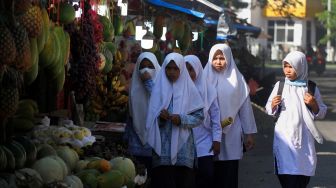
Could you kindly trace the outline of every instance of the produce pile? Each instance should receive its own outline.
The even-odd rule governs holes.
[[[98,15],[96,11],[92,9],[92,1],[80,1],[79,5],[74,6],[68,1],[57,0],[53,1],[17,0],[10,1],[0,0],[0,137],[0,187],[79,187],[119,188],[123,186],[134,187],[134,180],[136,173],[135,167],[131,159],[113,154],[99,157],[95,152],[90,151],[96,140],[90,129],[74,124],[70,120],[64,121],[56,125],[50,124],[50,119],[44,116],[50,114],[54,110],[53,105],[59,100],[59,96],[67,96],[68,92],[75,91],[76,101],[88,107],[85,111],[91,111],[93,115],[99,119],[121,111],[125,113],[128,99],[125,87],[119,78],[125,58],[115,44],[114,35],[121,35],[120,30],[122,23],[120,15],[111,20],[108,16]],[[77,8],[83,9],[80,18],[74,18]],[[92,155],[83,155],[88,153]]]

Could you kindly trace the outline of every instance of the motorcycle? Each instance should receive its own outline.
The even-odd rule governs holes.
[[[313,63],[314,69],[317,75],[320,76],[322,75],[325,70],[326,66],[326,62],[325,57],[321,54],[318,53],[313,59]]]

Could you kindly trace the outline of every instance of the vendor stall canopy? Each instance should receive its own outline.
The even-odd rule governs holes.
[[[261,28],[252,25],[246,22],[246,20],[244,19],[237,18],[237,15],[229,9],[221,7],[206,0],[192,0],[194,1],[186,0],[146,0],[146,2],[152,5],[169,9],[181,12],[203,20],[206,27],[217,27],[219,18],[224,14],[231,20],[232,25],[231,23],[230,27],[234,27],[230,30],[235,30],[238,32],[234,32],[232,37],[232,33],[228,33],[226,37],[231,38],[238,34],[249,35],[249,36],[257,38],[261,32]]]

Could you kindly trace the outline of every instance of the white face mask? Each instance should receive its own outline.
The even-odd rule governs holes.
[[[156,73],[156,70],[155,69],[151,69],[146,67],[146,68],[141,69],[139,70],[140,74],[144,74],[146,72],[150,74],[151,78],[154,78]]]

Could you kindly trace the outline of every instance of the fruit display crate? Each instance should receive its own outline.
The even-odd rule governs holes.
[[[111,122],[97,121],[93,125],[92,124],[90,129],[92,133],[92,135],[96,137],[96,141],[98,142],[113,143],[120,143],[122,142],[122,138],[125,131],[126,124],[125,123],[117,122]]]

